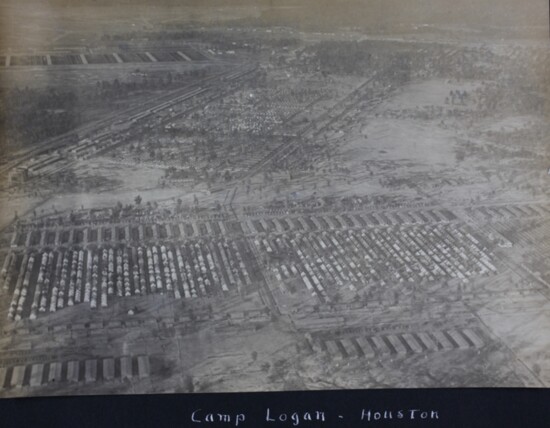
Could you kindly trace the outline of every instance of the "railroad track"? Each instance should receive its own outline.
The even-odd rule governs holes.
[[[94,133],[100,132],[96,138],[101,136],[101,131],[121,123],[130,123],[137,118],[144,117],[170,107],[180,99],[185,98],[187,94],[213,81],[221,81],[228,77],[235,80],[257,68],[255,67],[247,67],[236,72],[232,69],[223,73],[219,73],[209,77],[200,80],[168,94],[162,94],[154,98],[148,102],[135,107],[130,108],[105,118],[83,126],[56,137],[51,138],[35,145],[36,147],[24,152],[13,155],[17,158],[0,167],[0,174],[5,174],[11,169],[21,164],[34,156],[49,151],[62,148],[72,143],[76,135],[81,139],[87,137]]]

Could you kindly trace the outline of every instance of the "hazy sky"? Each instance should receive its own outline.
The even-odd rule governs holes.
[[[318,23],[327,26],[367,26],[375,24],[449,24],[473,27],[547,26],[549,20],[548,5],[550,0],[0,0],[0,22],[4,28],[18,26],[32,31],[32,26],[39,22],[41,15],[46,20],[56,21],[48,29],[53,30],[67,21],[67,16],[74,16],[82,6],[86,7],[86,16],[104,22],[111,17],[116,18],[138,19],[145,15],[157,15],[164,10],[168,16],[174,11],[173,18],[181,18],[185,22],[186,13],[196,15],[191,9],[211,10],[213,16],[219,16],[219,9],[236,7],[242,10],[253,7],[264,10],[263,18],[272,19],[274,24]],[[209,14],[204,12],[197,15],[203,17]],[[94,13],[93,8],[97,8],[98,12]],[[272,11],[265,11],[271,7]]]

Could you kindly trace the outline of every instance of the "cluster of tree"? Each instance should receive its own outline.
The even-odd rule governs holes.
[[[371,71],[376,64],[374,52],[369,43],[361,42],[329,41],[319,42],[313,49],[313,62],[323,72],[341,74],[357,74],[362,75]]]
[[[3,90],[0,96],[0,127],[9,141],[25,144],[31,144],[35,142],[62,134],[71,130],[78,126],[81,120],[81,116],[77,107],[78,99],[74,91],[70,89],[32,89],[26,88],[22,90],[18,88]]]
[[[170,179],[177,180],[186,179],[190,178],[190,173],[188,170],[180,169],[174,167],[170,167],[165,170],[165,178]]]
[[[152,74],[142,74],[140,79],[136,79],[127,81],[121,81],[117,78],[111,81],[107,80],[97,81],[94,90],[94,96],[104,99],[118,99],[130,96],[136,93],[144,91],[162,89],[168,89],[181,86],[182,82],[186,82],[189,77],[195,78],[202,77],[207,73],[207,69],[194,69],[181,73],[171,73],[171,72]]]

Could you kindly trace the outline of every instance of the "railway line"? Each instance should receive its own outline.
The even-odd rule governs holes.
[[[231,70],[211,76],[186,86],[169,94],[163,94],[156,97],[144,104],[130,108],[108,117],[83,126],[60,136],[54,137],[44,141],[29,150],[16,152],[12,155],[12,159],[0,167],[0,174],[6,174],[9,170],[18,166],[40,154],[64,148],[74,143],[75,139],[93,138],[111,138],[117,128],[127,129],[131,124],[171,107],[177,103],[204,92],[208,84],[212,89],[226,76],[234,80],[251,72],[252,67],[243,67],[240,71]]]
[[[212,76],[178,90],[167,95],[161,95],[145,105],[131,108],[116,115],[88,125],[61,137],[56,138],[51,141],[40,144],[40,148],[33,149],[23,155],[19,155],[17,159],[0,168],[0,174],[12,169],[39,154],[65,148],[73,144],[75,136],[78,135],[79,140],[86,139],[91,140],[86,149],[98,155],[123,143],[137,134],[139,130],[132,130],[131,125],[138,124],[147,126],[147,121],[185,101],[198,97],[206,97],[204,102],[208,103],[222,95],[216,93],[217,85],[227,81],[237,81],[251,74],[256,70],[256,66],[246,66],[237,71],[230,71]],[[63,165],[38,175],[34,181],[38,183],[53,174],[61,171],[74,163],[68,155],[63,161]],[[155,126],[163,126],[178,117],[196,109],[200,106],[192,106],[191,109],[186,109],[176,114],[170,114],[158,122]]]

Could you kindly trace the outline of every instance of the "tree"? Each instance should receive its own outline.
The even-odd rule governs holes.
[[[142,197],[139,195],[137,195],[134,200],[135,204],[139,206],[140,205],[142,201]]]

